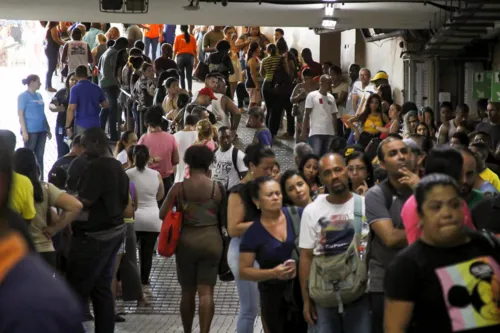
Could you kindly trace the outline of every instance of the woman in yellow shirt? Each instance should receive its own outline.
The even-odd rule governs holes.
[[[382,101],[380,96],[376,94],[372,94],[368,99],[364,111],[358,116],[353,117],[347,121],[352,129],[353,129],[356,142],[357,142],[365,146],[369,143],[372,138],[380,136],[380,131],[376,128],[380,127],[384,127],[384,124],[390,121],[387,115],[382,112]]]

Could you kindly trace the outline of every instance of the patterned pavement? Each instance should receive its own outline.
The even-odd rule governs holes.
[[[118,301],[118,306],[123,307],[126,313],[126,322],[117,325],[117,332],[123,333],[134,332],[148,333],[159,332],[183,332],[179,314],[179,306],[181,291],[176,279],[175,258],[168,259],[155,255],[153,262],[153,269],[151,275],[151,287],[153,294],[151,307],[137,307],[135,302],[126,302]],[[4,98],[3,110],[0,119],[0,128],[7,128],[16,133],[18,140],[18,147],[22,147],[22,139],[20,135],[17,113],[17,96],[26,88],[20,84],[23,77],[33,73],[37,74],[44,80],[44,68],[36,68],[17,67],[13,68],[0,68],[0,90]],[[231,282],[222,282],[218,281],[215,290],[215,315],[212,332],[235,332],[236,319],[239,308],[235,284]],[[288,141],[280,141],[273,145],[274,150],[283,171],[294,166],[292,147],[294,142]],[[241,150],[253,140],[254,130],[245,127],[247,116],[243,115],[235,144]],[[55,138],[46,143],[44,167],[48,172],[57,158],[57,152]],[[47,92],[43,90],[39,90],[45,100],[47,117],[52,130],[55,124],[56,114],[48,111],[48,105],[53,94]],[[61,88],[60,77],[54,77],[53,82],[56,88]],[[260,320],[256,320],[255,332],[262,332]],[[194,89],[200,89],[202,84],[195,82]],[[87,327],[92,329],[92,322]],[[198,332],[199,328],[195,328],[194,332]],[[194,328],[197,324],[196,317]]]

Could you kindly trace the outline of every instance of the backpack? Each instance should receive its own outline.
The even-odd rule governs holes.
[[[361,258],[358,247],[360,240],[362,224],[362,198],[358,195],[353,193],[354,199],[354,226],[355,234],[350,244],[345,252],[336,255],[326,256],[314,256],[312,261],[308,288],[311,299],[320,306],[328,308],[337,307],[339,313],[344,313],[344,304],[348,304],[360,298],[365,293],[367,281],[367,268],[364,258]]]

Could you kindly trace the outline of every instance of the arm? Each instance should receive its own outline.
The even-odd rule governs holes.
[[[67,59],[68,47],[68,43],[66,43],[63,48],[61,59],[61,63],[66,64],[67,64]]]
[[[58,27],[53,27],[50,31],[52,39],[60,46],[63,46],[65,43],[60,39],[59,34],[57,28]]]
[[[54,206],[58,208],[63,210],[63,212],[57,220],[57,222],[49,226],[44,229],[44,234],[49,238],[51,237],[75,220],[78,215],[83,207],[82,203],[74,197],[66,193],[61,193],[55,202]]]
[[[50,111],[58,113],[58,112],[62,112],[66,111],[63,105],[58,105],[57,106],[56,101],[53,100],[49,105],[49,109]]]
[[[249,41],[245,41],[243,37],[244,36],[240,36],[236,42],[235,41],[235,46],[239,49],[241,50],[242,49],[249,45],[250,43]]]
[[[395,229],[390,219],[381,219],[371,223],[370,226],[373,231],[382,241],[385,245],[391,248],[398,248],[403,247],[407,245],[406,233],[405,233],[404,229]]]
[[[177,145],[174,140],[174,148],[171,159],[172,166],[174,166],[178,164],[179,164],[180,157],[179,159],[179,153]]]
[[[98,61],[97,56],[98,47],[96,46],[91,52],[93,61],[92,62],[93,65],[96,66],[98,65]]]
[[[265,65],[264,67],[265,60],[266,59],[264,59],[261,64],[260,70],[260,74],[262,78],[265,78],[266,74]]]
[[[403,301],[399,301],[388,299],[386,297],[385,306],[385,313],[391,313],[391,316],[384,316],[384,329],[385,333],[404,333],[406,332],[413,314],[414,303]]]
[[[444,144],[448,142],[449,138],[448,139],[449,128],[447,123],[443,123],[440,127],[438,133],[438,145],[440,145]]]
[[[302,84],[299,84],[295,86],[291,96],[291,102],[292,104],[296,104],[300,102],[305,99],[306,95],[305,91],[302,90]]]
[[[248,61],[248,65],[250,69],[250,74],[253,81],[255,83],[256,89],[260,89],[260,82],[258,81],[258,77],[256,60],[252,58]]]
[[[223,96],[221,103],[222,104],[222,108],[225,113],[230,115],[231,127],[231,131],[236,131],[240,121],[241,117],[241,115],[238,108],[236,104],[226,96]]]
[[[239,237],[252,225],[253,221],[246,222],[244,221],[245,207],[241,197],[238,193],[230,193],[228,200],[228,232],[231,237]]]
[[[134,206],[134,202],[132,198],[129,193],[128,198],[128,202],[126,207],[124,211],[124,218],[133,218],[134,216],[135,209]]]
[[[75,109],[76,111],[77,105],[78,104],[69,104],[68,107],[66,117],[66,122],[65,127],[68,128],[70,127],[74,119]]]
[[[172,186],[167,195],[161,206],[160,211],[160,219],[163,220],[173,205],[174,201],[178,195],[180,191],[181,183],[177,183]]]
[[[106,100],[102,101],[100,104],[101,108],[105,109],[108,108],[109,108],[109,102]]]
[[[165,196],[165,190],[164,186],[163,181],[160,174],[159,173],[157,174],[159,181],[159,185],[156,197],[157,202],[158,201],[162,200]]]
[[[354,132],[355,140],[358,141],[361,133],[359,127],[354,123],[359,121],[357,116],[355,116],[348,119],[347,122],[349,126]]]
[[[337,126],[338,128],[337,124],[338,126],[337,119],[337,113],[333,113],[332,115],[332,119],[334,131],[334,133],[338,133],[338,129]]]
[[[21,127],[23,138],[25,142],[28,140],[28,133],[25,119],[24,114],[24,109],[19,109],[18,112],[19,122]]]
[[[88,58],[88,62],[89,64],[93,64],[94,60],[91,49],[90,48],[88,44],[87,45],[87,50]]]
[[[312,111],[312,108],[306,108],[305,111],[303,123],[302,134],[302,136],[306,137],[309,133],[310,125],[310,115]]]
[[[240,279],[244,280],[253,281],[264,281],[274,279],[276,278],[276,273],[275,275],[274,269],[266,269],[254,268],[255,257],[255,253],[247,252],[240,252],[239,261]]]

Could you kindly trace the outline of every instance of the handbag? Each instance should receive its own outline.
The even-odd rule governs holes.
[[[206,77],[209,72],[209,67],[205,62],[201,62],[201,60],[196,67],[196,68],[193,73],[193,77],[197,78],[198,79],[203,82],[204,82]]]
[[[179,208],[183,206],[179,200],[179,196],[177,196],[175,200],[164,219],[162,225],[160,232],[158,243],[158,253],[162,256],[166,257],[170,257],[176,252],[176,248],[180,238],[183,218],[183,211]],[[182,184],[181,190],[184,196],[183,186]]]

